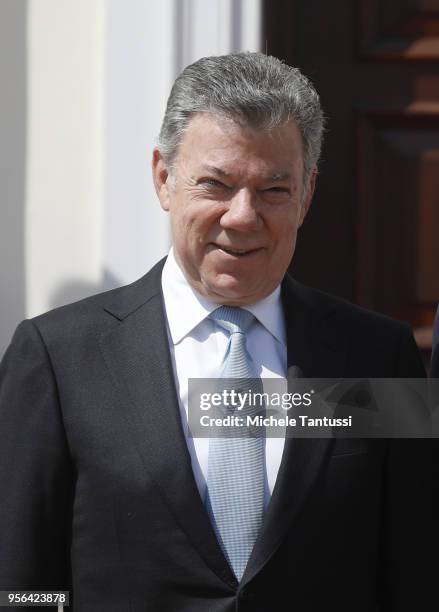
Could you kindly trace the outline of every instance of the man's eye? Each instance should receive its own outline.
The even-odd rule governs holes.
[[[273,187],[263,190],[264,192],[269,193],[284,193],[289,194],[289,189],[281,187]]]
[[[222,188],[227,188],[227,186],[219,181],[215,179],[205,179],[201,181],[201,183],[209,187]]]

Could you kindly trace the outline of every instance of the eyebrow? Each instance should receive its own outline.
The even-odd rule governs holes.
[[[291,177],[291,173],[287,171],[283,172],[280,172],[270,175],[262,177],[262,180],[268,182],[280,182],[288,179]],[[203,165],[203,169],[208,172],[210,172],[220,177],[225,178],[229,177],[229,174],[220,168],[211,165]]]

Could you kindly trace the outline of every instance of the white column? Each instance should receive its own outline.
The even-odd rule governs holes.
[[[262,51],[264,47],[262,39],[262,9],[261,0],[241,0],[241,18],[240,41],[240,50],[249,51]]]
[[[224,54],[232,52],[261,50],[261,0],[211,0],[207,2],[203,0],[177,0],[178,23],[175,34],[179,51],[177,61],[177,66],[179,71],[187,65],[203,56]]]
[[[30,0],[28,10],[28,112],[26,201],[25,222],[26,314],[32,316],[60,304],[77,299],[100,289],[102,240],[102,228],[103,42],[103,0]]]
[[[105,138],[104,241],[103,261],[105,289],[133,281],[145,273],[159,258],[167,253],[170,243],[168,215],[161,210],[155,193],[151,176],[151,158],[170,87],[175,76],[173,27],[174,21],[174,0],[151,2],[143,0],[106,0]]]

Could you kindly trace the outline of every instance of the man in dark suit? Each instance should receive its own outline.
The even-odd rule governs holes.
[[[1,366],[0,530],[0,589],[71,590],[74,609],[83,612],[146,612],[318,611],[433,611],[428,556],[432,529],[428,454],[431,448],[422,441],[383,440],[281,439],[265,443],[263,483],[264,512],[242,575],[218,528],[222,518],[205,502],[212,494],[210,441],[191,439],[187,433],[187,378],[216,376],[233,351],[231,335],[210,316],[225,304],[231,313],[252,313],[240,351],[261,376],[292,378],[299,372],[305,377],[423,377],[425,373],[409,327],[299,284],[285,273],[294,251],[296,234],[311,204],[322,135],[322,115],[316,91],[300,72],[260,53],[205,58],[186,68],[173,86],[153,163],[153,175],[161,206],[171,214],[173,248],[168,256],[136,283],[73,304],[20,323]],[[241,545],[247,536],[246,517],[233,536]],[[226,499],[225,511],[235,511],[236,499]],[[253,507],[247,507],[248,522],[253,521]]]

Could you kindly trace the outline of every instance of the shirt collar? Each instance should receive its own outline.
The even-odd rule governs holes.
[[[162,272],[162,288],[170,334],[173,344],[177,344],[219,306],[198,293],[189,284],[175,258],[173,248],[171,248]],[[285,323],[280,295],[280,285],[270,295],[254,304],[245,306],[272,335],[280,342],[286,345]]]

